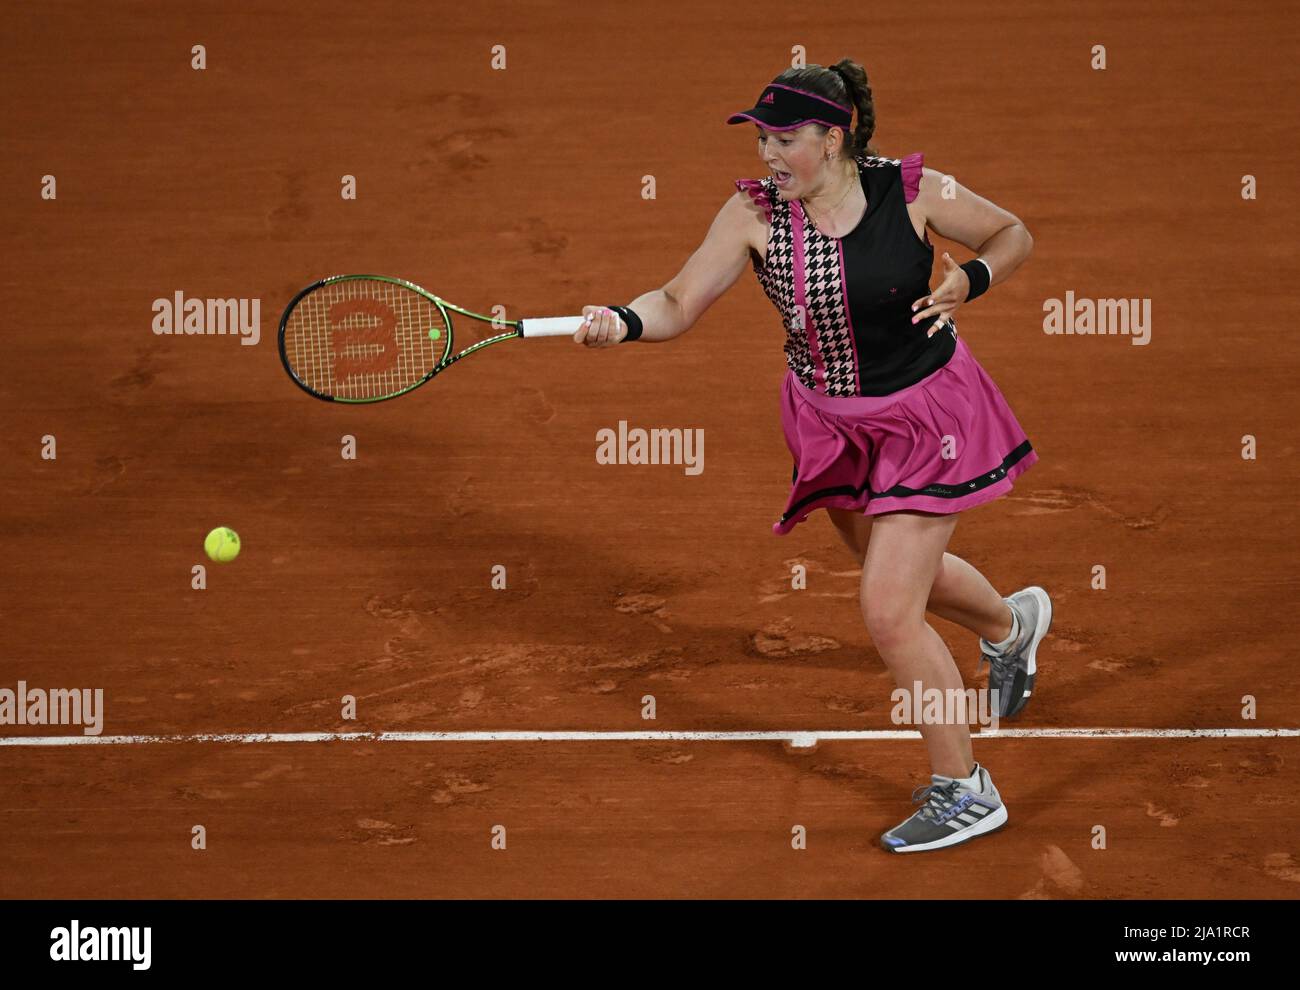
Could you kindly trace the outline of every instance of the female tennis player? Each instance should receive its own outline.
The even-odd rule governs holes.
[[[726,123],[756,125],[759,155],[770,175],[735,181],[736,192],[719,211],[703,243],[671,282],[622,306],[583,307],[587,321],[573,339],[596,348],[636,339],[661,343],[684,333],[738,279],[748,261],[785,324],[787,369],[781,395],[781,422],[795,464],[790,497],[774,531],[783,535],[821,507],[863,568],[859,600],[870,637],[901,689],[946,692],[963,690],[963,679],[941,636],[925,621],[927,612],[960,624],[980,636],[981,664],[989,662],[989,697],[1001,717],[1020,713],[1032,694],[1038,647],[1051,625],[1052,602],[1036,585],[1002,598],[973,565],[945,551],[961,512],[1004,495],[1038,457],[1007,402],[958,334],[954,315],[959,308],[1010,277],[1032,250],[1032,237],[1017,217],[923,164],[921,153],[885,159],[869,143],[876,125],[872,95],[864,68],[846,58],[833,66],[792,68],[775,77],[750,109],[730,115]],[[933,851],[995,831],[1007,822],[1007,811],[987,769],[974,761],[967,721],[920,726],[931,764],[931,783],[912,796],[921,807],[880,839],[891,852]],[[934,251],[927,228],[976,252],[976,259],[959,265],[945,252],[941,282],[930,290]]]

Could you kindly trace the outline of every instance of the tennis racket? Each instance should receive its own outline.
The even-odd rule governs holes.
[[[502,321],[460,308],[405,280],[378,275],[341,275],[325,278],[301,290],[287,306],[279,325],[279,354],[286,370],[297,385],[318,400],[367,404],[392,399],[410,392],[467,355],[495,343],[519,338],[573,335],[584,322],[581,316]],[[509,330],[476,342],[454,355],[452,311],[467,317],[506,326]]]

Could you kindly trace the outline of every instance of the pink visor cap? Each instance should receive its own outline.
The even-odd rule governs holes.
[[[732,114],[726,119],[726,124],[737,124],[749,121],[774,131],[791,130],[809,123],[819,123],[829,127],[849,129],[852,118],[852,109],[821,96],[780,84],[773,83],[768,85],[752,108]]]

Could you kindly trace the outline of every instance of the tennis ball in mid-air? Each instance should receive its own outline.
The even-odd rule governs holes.
[[[428,332],[429,339],[434,340],[438,340],[441,335],[441,331],[436,328],[431,328]]]
[[[204,548],[207,555],[212,561],[224,563],[233,561],[238,555],[240,548],[240,539],[237,533],[230,528],[222,526],[214,529],[208,533],[204,541]]]

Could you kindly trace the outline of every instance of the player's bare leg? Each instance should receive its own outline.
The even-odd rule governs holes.
[[[963,679],[942,637],[926,622],[926,603],[938,573],[949,537],[956,525],[957,515],[930,515],[900,512],[877,516],[873,523],[861,580],[861,607],[870,637],[899,687],[911,692],[938,690],[941,698],[964,690]],[[932,773],[965,779],[974,765],[968,723],[959,719],[918,725],[929,751]]]
[[[1007,639],[1012,627],[1010,608],[980,571],[963,559],[946,551],[927,600],[926,611],[964,627],[993,644]],[[828,507],[827,512],[836,531],[860,564],[865,560],[873,518],[862,513]]]

